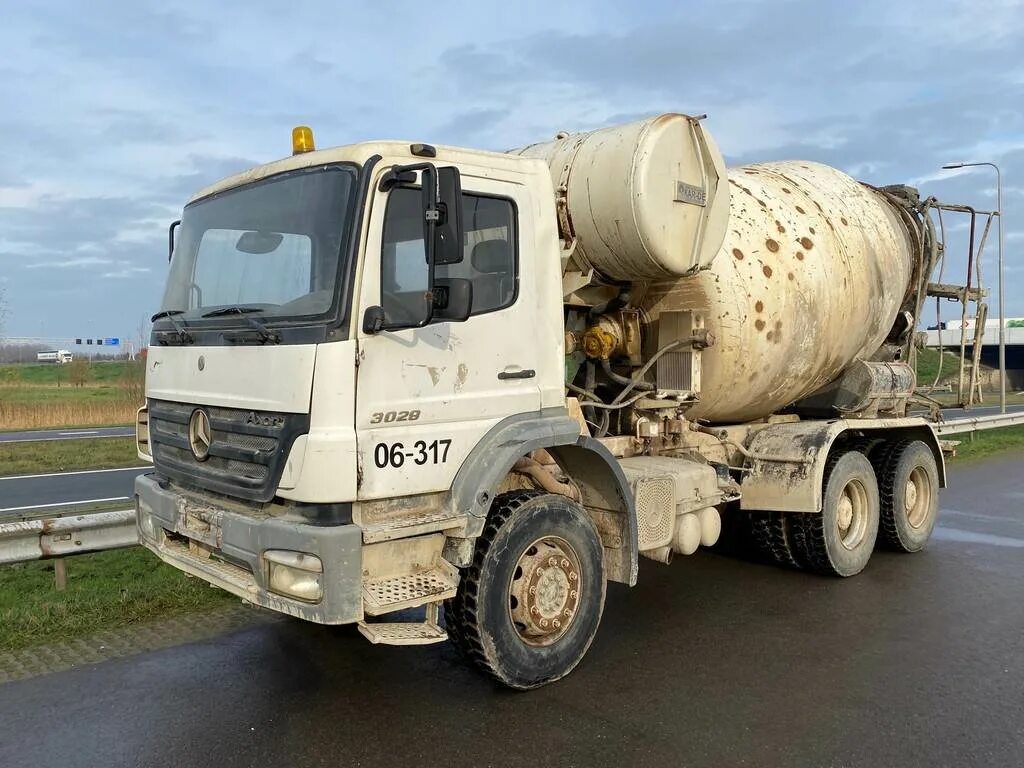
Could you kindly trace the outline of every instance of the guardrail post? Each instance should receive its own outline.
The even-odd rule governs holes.
[[[65,591],[67,580],[66,565],[64,558],[58,558],[54,560],[54,567],[55,587],[56,591]]]

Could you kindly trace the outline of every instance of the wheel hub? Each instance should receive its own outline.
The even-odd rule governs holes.
[[[918,493],[916,484],[912,480],[908,480],[905,489],[905,508],[908,513],[914,508],[917,502]]]
[[[867,491],[859,481],[854,480],[845,485],[837,505],[836,523],[840,541],[845,548],[852,550],[862,543],[868,528],[868,500]]]
[[[517,562],[509,587],[509,610],[514,625],[521,639],[531,645],[549,645],[564,635],[576,617],[581,598],[580,567],[578,557],[570,544],[561,538],[551,536],[538,539],[525,550]]]
[[[929,477],[925,469],[919,466],[914,469],[907,480],[904,497],[904,504],[907,521],[914,528],[920,528],[928,519],[932,503],[932,488]]]

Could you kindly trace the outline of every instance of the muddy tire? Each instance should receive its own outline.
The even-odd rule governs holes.
[[[857,574],[866,566],[874,548],[879,528],[880,507],[878,487],[873,466],[861,452],[848,451],[831,456],[826,465],[823,486],[822,510],[820,514],[793,514],[789,519],[796,559],[807,569],[828,575],[847,577]]]
[[[802,567],[796,556],[791,521],[788,513],[755,511],[749,513],[750,535],[757,552],[763,560],[775,565],[797,569]]]
[[[935,526],[938,510],[939,481],[937,464],[930,448],[921,440],[897,442],[876,453],[875,467],[879,485],[880,505],[880,521],[878,545],[887,549],[908,553],[920,551],[927,543]]]
[[[498,495],[493,503],[483,532],[478,540],[472,564],[463,570],[458,594],[445,604],[445,619],[450,638],[469,661],[503,685],[518,689],[536,688],[564,677],[580,662],[595,637],[604,607],[605,583],[602,542],[592,521],[580,505],[563,496],[536,491],[517,491]]]

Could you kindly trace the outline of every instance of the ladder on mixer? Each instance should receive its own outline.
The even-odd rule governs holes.
[[[988,310],[985,300],[989,292],[982,285],[982,255],[996,212],[979,211],[970,206],[944,204],[932,201],[931,208],[937,210],[943,246],[945,242],[945,227],[943,219],[943,211],[968,214],[970,218],[966,278],[965,285],[946,284],[941,282],[946,253],[944,247],[939,268],[939,282],[927,283],[926,296],[936,298],[936,316],[940,341],[939,352],[939,372],[936,376],[936,382],[941,372],[941,363],[944,350],[941,341],[942,325],[939,319],[939,303],[942,299],[961,302],[961,314],[959,348],[959,363],[957,381],[957,400],[960,407],[968,407],[983,402],[981,381],[979,377],[981,351]],[[976,248],[976,233],[979,216],[985,218],[984,227]],[[968,326],[973,318],[973,328]],[[971,348],[969,361],[967,350]]]

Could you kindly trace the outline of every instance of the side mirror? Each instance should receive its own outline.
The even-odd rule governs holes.
[[[175,244],[175,230],[181,225],[181,220],[175,220],[170,225],[168,231],[168,262],[170,263],[173,255]]]
[[[385,312],[382,306],[370,306],[364,311],[362,326],[363,332],[367,334],[375,334],[383,330],[385,322]]]
[[[464,322],[469,318],[472,307],[472,281],[464,278],[436,278],[433,290],[433,318],[438,320],[454,322]]]
[[[456,264],[462,262],[464,257],[463,246],[462,206],[462,196],[460,174],[457,168],[450,166],[436,168],[437,180],[437,206],[440,215],[434,234],[434,264],[439,265]]]

